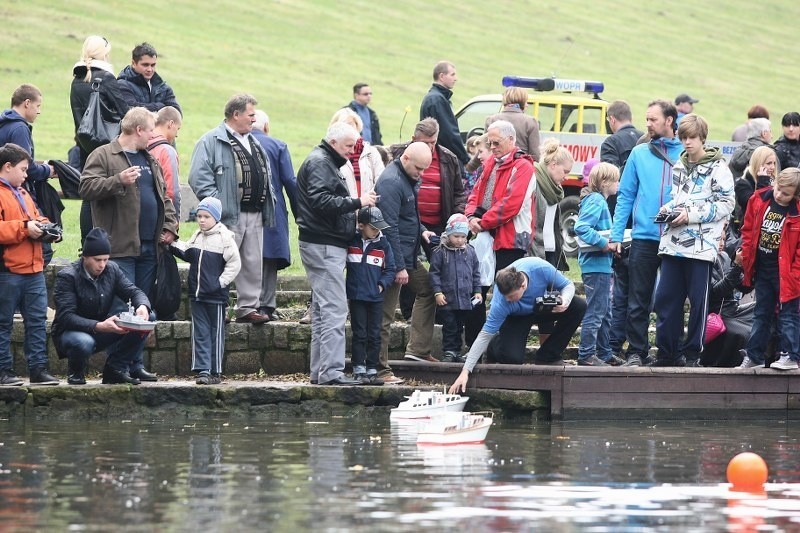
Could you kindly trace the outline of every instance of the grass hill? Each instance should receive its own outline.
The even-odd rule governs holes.
[[[350,101],[353,83],[367,80],[374,91],[373,108],[379,113],[385,144],[407,139],[418,116],[418,105],[430,86],[432,65],[441,58],[455,62],[459,77],[453,100],[455,108],[476,94],[499,91],[503,74],[593,79],[605,81],[607,100],[622,98],[632,103],[635,124],[642,127],[646,102],[656,97],[672,98],[685,91],[701,101],[694,109],[709,120],[712,139],[727,139],[754,102],[770,109],[776,138],[782,113],[800,108],[795,95],[800,76],[795,64],[797,45],[790,44],[800,15],[800,3],[773,0],[758,4],[742,0],[701,2],[681,0],[665,3],[624,0],[511,1],[375,0],[271,0],[198,2],[193,0],[96,1],[6,0],[0,9],[4,23],[0,38],[0,99],[8,100],[15,86],[26,82],[38,85],[44,94],[43,111],[34,128],[38,158],[64,158],[72,143],[73,127],[68,103],[72,69],[87,34],[103,34],[112,44],[112,62],[119,71],[129,62],[132,47],[146,40],[159,50],[158,72],[172,85],[186,115],[178,143],[184,170],[187,166],[196,139],[221,121],[224,103],[235,92],[250,92],[271,117],[273,135],[288,143],[297,167],[322,136],[333,112]]]

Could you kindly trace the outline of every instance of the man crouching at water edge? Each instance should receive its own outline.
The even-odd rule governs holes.
[[[107,233],[101,228],[94,228],[88,233],[83,245],[82,258],[58,272],[54,288],[54,298],[56,313],[52,328],[53,343],[60,358],[68,358],[68,384],[73,385],[85,385],[85,370],[88,357],[107,348],[108,356],[104,367],[102,383],[106,384],[125,383],[136,385],[140,383],[139,379],[131,377],[128,370],[130,362],[143,346],[148,336],[137,332],[130,332],[118,326],[115,315],[110,315],[115,296],[126,302],[130,300],[137,316],[144,319],[152,320],[149,301],[146,295],[131,282],[116,263],[109,261],[111,249]]]
[[[580,324],[586,310],[586,302],[582,297],[575,297],[575,285],[542,258],[521,258],[497,273],[490,310],[486,322],[466,356],[466,362],[460,375],[450,388],[450,394],[465,391],[470,374],[484,352],[496,363],[520,364],[524,363],[527,340],[533,324],[556,322],[552,333],[538,349],[534,363],[541,365],[563,365],[561,355]]]

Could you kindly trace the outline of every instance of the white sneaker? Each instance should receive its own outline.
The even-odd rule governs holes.
[[[735,367],[738,369],[745,369],[757,367],[761,366],[763,366],[753,361],[748,357],[750,356],[745,356],[742,362],[739,366]]]
[[[770,368],[778,370],[796,370],[800,367],[797,361],[793,360],[789,355],[782,355],[779,359],[771,364]]]

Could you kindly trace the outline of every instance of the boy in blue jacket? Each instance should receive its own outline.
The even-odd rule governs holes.
[[[239,272],[241,265],[239,250],[232,232],[219,221],[222,215],[222,204],[216,197],[206,197],[198,204],[196,215],[199,228],[186,242],[180,241],[173,242],[170,247],[173,253],[190,264],[188,283],[192,320],[192,370],[198,374],[196,385],[221,384],[221,377],[225,338],[225,309],[228,302],[229,286]]]
[[[358,213],[358,232],[348,248],[347,257],[346,291],[349,304],[352,335],[351,358],[354,379],[365,385],[383,385],[384,381],[377,377],[377,370],[381,346],[381,329],[384,292],[393,283],[395,275],[395,264],[392,249],[387,239],[381,232],[390,226],[385,221],[381,212],[377,207],[364,207]]]

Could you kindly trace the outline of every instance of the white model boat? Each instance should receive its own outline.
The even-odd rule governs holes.
[[[483,443],[493,420],[493,414],[489,412],[457,412],[455,413],[445,413],[431,418],[428,424],[419,430],[417,438],[417,444],[436,445],[468,444]]]
[[[128,310],[120,314],[116,321],[117,325],[121,328],[129,331],[142,332],[151,332],[155,327],[155,322],[151,322],[136,315],[130,301],[128,303]]]
[[[435,415],[447,412],[461,412],[469,398],[461,396],[457,394],[448,394],[444,392],[415,390],[407,399],[391,410],[390,419],[410,419],[429,418]]]

